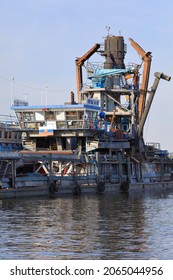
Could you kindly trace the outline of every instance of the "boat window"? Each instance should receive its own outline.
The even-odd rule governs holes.
[[[33,121],[34,119],[34,113],[32,112],[24,112],[23,115],[23,120],[26,121]]]
[[[7,137],[10,139],[11,139],[11,131],[8,131]]]
[[[70,112],[66,112],[66,119],[69,120],[77,120],[77,112],[75,111],[68,111]]]
[[[78,114],[78,118],[79,120],[83,120],[84,111],[79,111]]]
[[[61,121],[65,120],[65,112],[58,111],[57,113],[56,111],[56,120]]]
[[[7,131],[4,131],[4,138],[7,138]]]
[[[68,128],[66,126],[66,121],[57,121],[56,124],[57,129],[59,129],[66,128],[64,129]]]
[[[41,112],[35,112],[35,117],[36,121],[44,121],[45,119],[45,113],[40,111]]]
[[[55,118],[55,112],[51,111],[45,111],[45,119],[48,120],[54,120]]]
[[[17,132],[17,135],[16,137],[19,141],[21,138],[21,133],[19,132]]]
[[[23,113],[21,112],[16,112],[17,119],[20,121],[24,120],[23,119]]]
[[[36,123],[35,122],[31,122],[27,124],[27,128],[30,129],[35,129],[36,127]]]
[[[94,121],[96,119],[97,113],[98,112],[90,111],[87,110],[85,114],[88,116],[88,119]]]

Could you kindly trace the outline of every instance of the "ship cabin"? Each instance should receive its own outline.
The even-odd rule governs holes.
[[[74,150],[87,151],[99,149],[107,149],[110,145],[114,148],[129,148],[128,138],[130,134],[128,131],[129,125],[127,122],[123,125],[123,121],[130,117],[131,119],[131,112],[124,119],[123,116],[129,113],[123,111],[123,114],[116,109],[116,115],[120,115],[118,119],[119,123],[119,127],[113,127],[113,122],[115,117],[111,111],[109,116],[108,112],[105,113],[105,108],[99,106],[102,102],[102,98],[94,98],[86,96],[82,103],[67,103],[63,105],[35,106],[31,106],[27,104],[15,104],[12,108],[15,112],[22,134],[22,141],[24,149],[36,151],[37,150]],[[108,103],[105,100],[104,104]]]
[[[85,138],[92,135],[94,131],[100,131],[105,129],[105,127],[100,125],[101,121],[97,118],[100,112],[99,100],[91,98],[88,98],[85,103],[81,104],[76,103],[72,104],[71,103],[67,103],[63,105],[33,106],[16,104],[10,108],[14,110],[20,127],[20,129],[22,132],[22,136],[23,144],[24,148],[32,150],[47,149],[61,150],[72,149],[76,149],[77,144],[73,144],[75,138]]]
[[[44,106],[46,105],[38,106],[12,106],[12,108],[15,112],[21,131],[31,131],[36,134],[41,135],[53,135],[55,131],[59,130],[60,131],[81,129],[90,129],[96,127],[96,122],[98,114],[100,110],[99,104],[99,100],[89,98],[85,104],[74,104],[56,105],[52,105]]]
[[[21,131],[19,129],[18,123],[15,117],[14,116],[6,115],[0,115],[0,152],[7,152],[18,151],[22,149]]]

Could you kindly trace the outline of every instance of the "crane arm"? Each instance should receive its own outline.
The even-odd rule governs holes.
[[[132,46],[138,53],[141,57],[145,56],[146,53],[140,45],[131,38],[129,38],[129,40]]]
[[[144,63],[143,73],[142,82],[140,90],[139,104],[138,109],[138,114],[139,120],[141,119],[145,108],[146,98],[148,88],[149,78],[151,63],[152,59],[151,52],[146,52],[140,47],[138,43],[133,40],[134,39],[129,38],[129,40],[132,46],[138,53],[141,57]]]
[[[95,44],[89,51],[85,53],[82,57],[76,58],[76,77],[77,83],[78,99],[79,104],[81,101],[81,97],[80,92],[83,81],[82,80],[82,66],[84,65],[85,61],[89,59],[100,47],[100,44]]]

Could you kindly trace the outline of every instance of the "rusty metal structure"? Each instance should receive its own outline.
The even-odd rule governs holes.
[[[77,85],[78,99],[78,103],[81,103],[81,98],[80,93],[83,82],[82,73],[82,66],[84,65],[85,61],[89,59],[100,47],[100,46],[101,45],[97,44],[95,45],[86,53],[81,57],[77,58],[76,59],[76,75]]]
[[[129,38],[129,40],[134,49],[136,50],[141,57],[142,61],[144,65],[143,71],[142,82],[140,89],[139,106],[138,108],[139,120],[141,119],[144,112],[146,100],[147,90],[148,92],[148,87],[150,72],[151,65],[152,59],[151,52],[145,52],[138,43],[133,40],[134,39]]]

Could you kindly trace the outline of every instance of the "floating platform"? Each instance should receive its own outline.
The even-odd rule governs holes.
[[[0,198],[45,195],[58,196],[64,194],[78,194],[138,191],[142,192],[148,190],[173,188],[173,163],[167,150],[161,150],[159,143],[145,143],[143,137],[144,127],[160,80],[170,81],[171,77],[156,71],[153,85],[149,88],[149,80],[152,57],[150,52],[145,52],[135,40],[129,39],[132,46],[141,57],[141,64],[131,63],[125,66],[126,45],[122,36],[116,36],[108,35],[105,39],[104,45],[97,44],[81,57],[75,59],[76,69],[78,103],[74,99],[74,93],[71,91],[71,103],[67,102],[63,105],[30,105],[26,102],[16,100],[11,108],[15,112],[21,136],[23,151],[16,152],[0,153]],[[102,64],[91,64],[88,60],[92,55],[98,53],[105,58]],[[82,66],[87,72],[87,83],[83,84]]]
[[[9,199],[23,197],[27,198],[28,197],[34,197],[45,196],[49,196],[49,188],[46,186],[42,186],[38,187],[23,187],[19,189],[9,188],[4,189],[0,189],[0,199]]]

